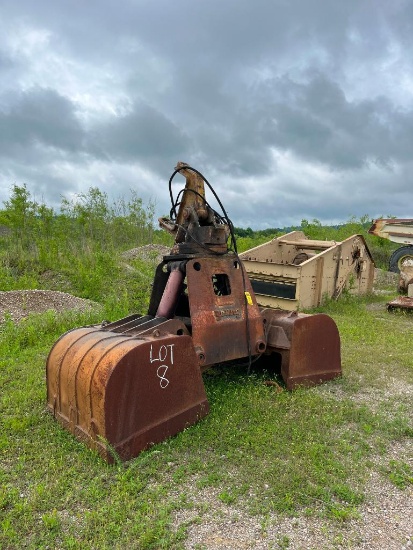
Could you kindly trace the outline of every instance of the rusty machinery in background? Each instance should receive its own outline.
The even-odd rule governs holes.
[[[74,329],[63,335],[54,345],[47,360],[47,408],[63,426],[111,462],[115,452],[123,461],[135,457],[143,450],[183,430],[208,414],[209,408],[201,373],[214,365],[246,358],[248,365],[265,356],[270,363],[281,364],[281,374],[288,389],[301,385],[317,384],[341,375],[340,340],[336,324],[329,316],[322,314],[309,315],[259,306],[247,272],[237,252],[232,224],[212,186],[198,171],[183,163],[179,163],[168,182],[172,206],[170,219],[161,218],[160,225],[175,236],[173,248],[156,269],[149,309],[146,315],[134,314],[120,320]],[[172,191],[172,180],[179,172],[187,179],[185,187],[174,199]],[[221,208],[221,214],[214,210],[205,199],[205,183]]]
[[[287,310],[306,309],[319,306],[325,298],[338,298],[344,289],[354,294],[363,294],[371,292],[373,287],[375,265],[362,235],[354,235],[341,242],[308,239],[302,231],[294,231],[240,254],[250,279],[259,305]]]
[[[389,310],[399,308],[413,310],[413,219],[391,219],[376,219],[369,231],[369,233],[402,245],[391,254],[389,262],[389,270],[400,274],[398,286],[398,291],[403,294],[407,293],[409,296],[402,296],[388,303]]]

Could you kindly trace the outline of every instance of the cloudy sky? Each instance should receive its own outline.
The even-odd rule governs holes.
[[[345,221],[353,215],[413,217],[413,2],[409,0],[138,0],[35,0],[0,0],[0,202],[8,199],[12,185],[26,185],[35,199],[57,208],[63,195],[68,199],[95,186],[113,198],[127,196],[132,188],[146,201],[155,199],[159,216],[169,212],[168,180],[178,159],[199,169],[213,185],[236,226],[259,228],[291,226],[315,217],[324,223]]]

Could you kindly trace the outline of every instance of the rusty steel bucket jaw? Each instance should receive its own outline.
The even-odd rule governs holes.
[[[267,354],[277,353],[281,358],[281,374],[288,389],[293,389],[299,386],[310,386],[322,383],[342,375],[341,362],[340,338],[337,326],[332,318],[324,314],[307,314],[277,310],[267,308],[260,311],[267,327]]]
[[[54,345],[47,359],[47,405],[49,410],[62,425],[91,448],[96,449],[109,463],[117,458],[127,460],[136,456],[143,450],[176,434],[208,414],[209,407],[192,339],[183,323],[177,320],[133,315],[115,323],[75,329],[63,335]]]

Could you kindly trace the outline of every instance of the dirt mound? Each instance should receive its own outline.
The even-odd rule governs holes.
[[[162,261],[164,255],[169,255],[171,248],[164,245],[150,244],[128,250],[122,253],[122,258],[127,261],[136,259],[140,259],[144,261],[149,261],[159,263]]]
[[[0,292],[0,323],[4,321],[8,314],[14,322],[18,322],[32,313],[42,313],[51,310],[59,312],[72,309],[82,311],[87,311],[100,306],[92,301],[80,298],[74,296],[60,291],[40,290],[24,290],[22,291],[6,291]]]
[[[74,309],[72,310],[86,311],[100,306],[98,304],[89,300],[79,298],[65,292],[50,290],[17,290],[15,291],[0,291],[0,323],[4,322],[5,318],[9,315],[13,321],[18,322],[33,313],[41,313],[51,310],[59,312]],[[131,260],[138,259],[156,264],[161,262],[164,255],[170,254],[170,247],[162,245],[149,244],[123,252],[122,257],[126,262]],[[44,279],[47,280],[49,286],[58,286],[62,287],[67,286],[67,282],[58,275],[51,272],[44,274]]]

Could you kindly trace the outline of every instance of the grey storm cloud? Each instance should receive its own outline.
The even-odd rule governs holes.
[[[96,150],[100,150],[104,156],[108,155],[113,158],[127,161],[139,159],[143,164],[156,167],[164,158],[173,163],[179,155],[187,153],[190,147],[189,139],[181,129],[160,112],[146,104],[138,103],[133,105],[132,111],[122,116],[118,116],[106,123],[94,128]]]
[[[299,0],[206,2],[125,0],[121,5],[111,0],[91,0],[74,8],[73,3],[65,0],[59,3],[3,0],[0,9],[0,200],[7,200],[7,189],[13,183],[27,183],[29,189],[56,203],[59,193],[77,193],[96,185],[113,195],[137,188],[145,200],[155,197],[161,214],[167,211],[167,180],[177,160],[185,160],[201,170],[227,202],[235,225],[267,226],[299,223],[302,218],[343,221],[352,215],[392,213],[401,217],[412,217],[411,167],[413,148],[413,58],[409,55],[413,45],[413,4],[405,0],[348,0]]]
[[[81,150],[84,133],[83,129],[74,111],[73,104],[54,90],[35,88],[25,92],[21,92],[10,100],[8,108],[0,110],[0,155],[13,155],[13,151],[17,148],[34,146],[38,144],[68,151]]]
[[[304,84],[299,84],[288,79],[277,79],[267,92],[267,96],[263,103],[266,107],[267,131],[267,138],[274,146],[294,151],[306,159],[324,163],[335,169],[350,169],[359,168],[370,162],[386,165],[394,161],[411,158],[413,154],[413,111],[401,112],[394,108],[386,98],[379,96],[373,99],[349,102],[341,88],[323,75],[317,74]],[[277,100],[272,101],[272,89]]]

